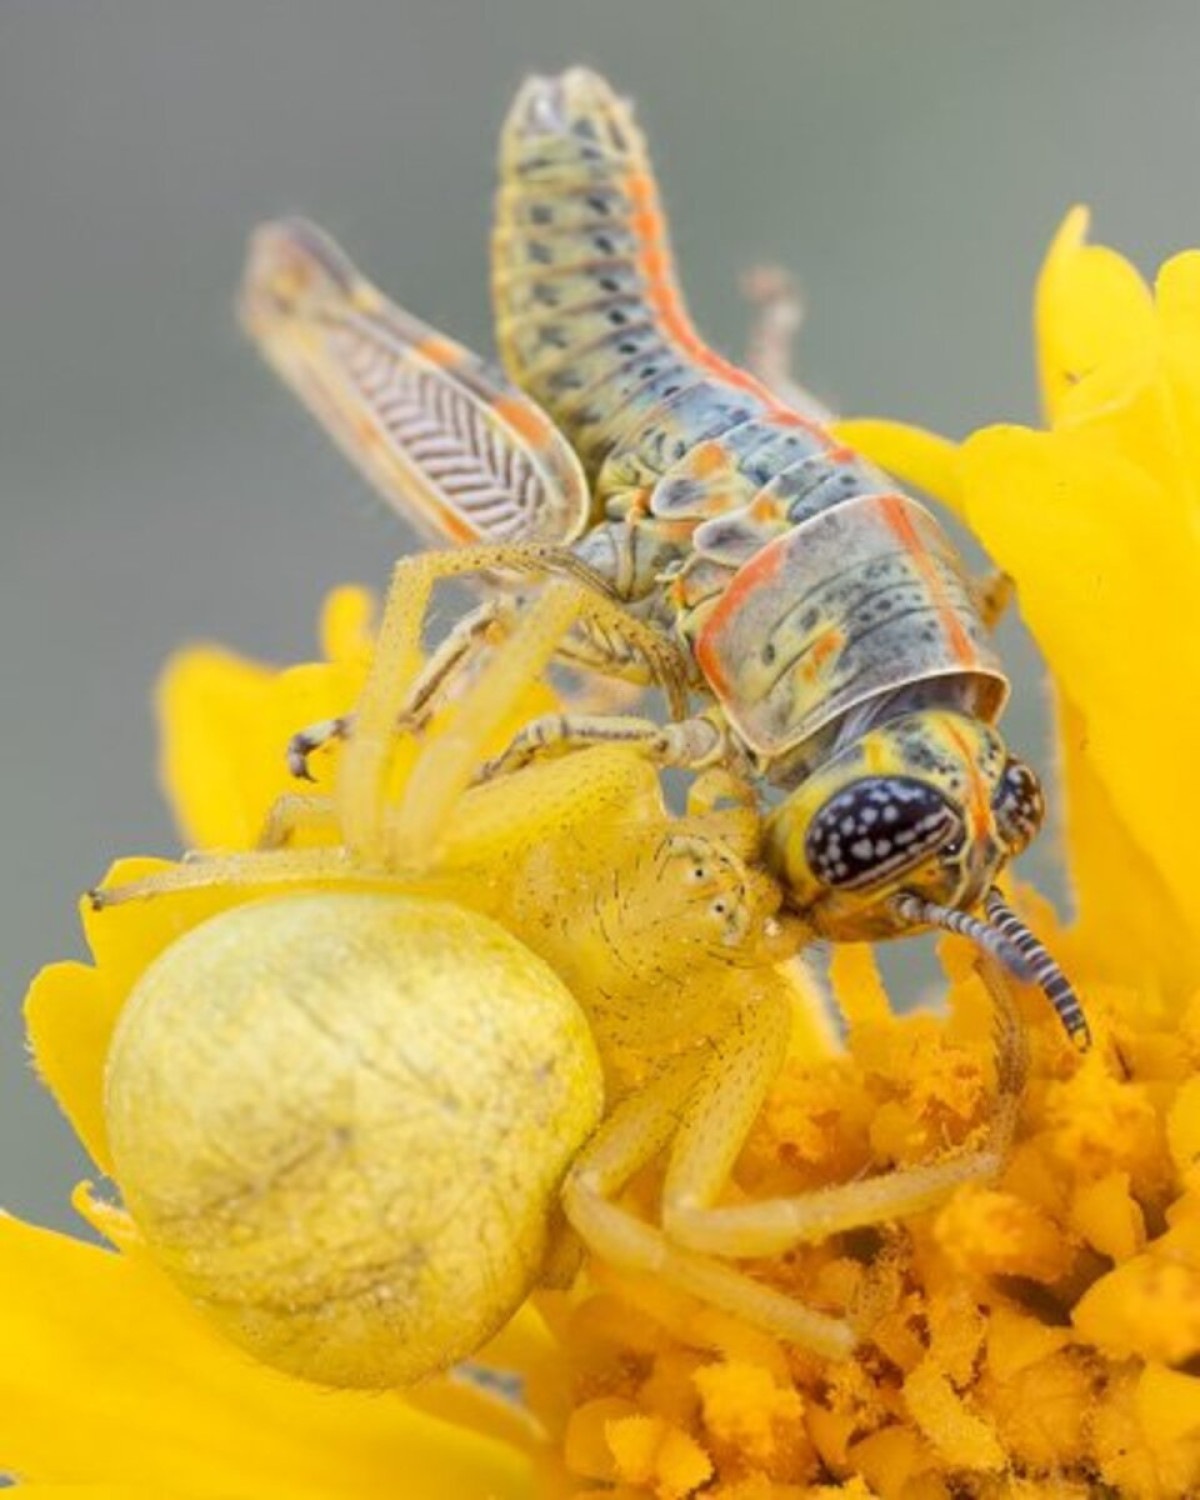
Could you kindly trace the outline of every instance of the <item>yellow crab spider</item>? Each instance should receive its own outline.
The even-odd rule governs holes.
[[[853,1316],[808,1308],[728,1263],[857,1226],[905,1218],[999,1167],[1020,1086],[1020,1047],[1000,976],[992,976],[1003,1014],[994,1129],[984,1148],[802,1196],[725,1206],[721,1196],[739,1150],[789,1047],[799,988],[788,962],[802,934],[779,911],[779,890],[758,864],[759,818],[724,771],[699,778],[684,817],[667,813],[653,766],[626,746],[604,746],[471,786],[504,718],[581,618],[601,625],[606,603],[568,579],[548,582],[423,742],[404,797],[393,806],[381,791],[410,701],[427,591],[417,557],[399,563],[353,737],[345,746],[333,798],[289,796],[276,806],[259,850],[192,859],[133,885],[94,892],[101,908],[200,887],[227,887],[247,899],[181,937],[143,973],[121,1017],[107,1066],[106,1109],[117,1180],[148,1247],[202,1309],[256,1356],[316,1382],[384,1387],[413,1383],[479,1348],[547,1271],[561,1210],[590,1253],[622,1269],[650,1273],[781,1338],[836,1359],[855,1346]],[[658,1216],[646,1220],[620,1200],[632,1177],[658,1156],[666,1161]],[[332,841],[317,847],[287,847],[301,829]]]

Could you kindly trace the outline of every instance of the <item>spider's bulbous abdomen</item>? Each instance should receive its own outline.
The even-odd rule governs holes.
[[[257,1358],[329,1386],[407,1385],[466,1356],[508,1319],[542,1269],[549,1223],[563,1173],[601,1116],[600,1066],[586,1021],[566,988],[542,961],[486,917],[442,903],[390,895],[325,894],[289,896],[237,907],[188,932],[144,972],[121,1018],[106,1070],[106,1115],[116,1173],[128,1208],[156,1259],[202,1311]]]

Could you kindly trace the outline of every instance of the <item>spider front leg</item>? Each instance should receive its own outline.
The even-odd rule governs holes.
[[[687,664],[680,651],[657,631],[632,616],[610,595],[603,579],[567,549],[535,543],[477,547],[405,558],[397,565],[386,604],[370,673],[358,707],[355,728],[341,763],[337,797],[347,844],[371,859],[383,855],[384,791],[396,739],[395,726],[406,721],[413,705],[429,699],[428,673],[414,675],[420,656],[422,629],[433,587],[441,580],[483,571],[524,574],[547,580],[539,596],[513,613],[509,635],[456,713],[452,727],[440,739],[436,762],[422,756],[410,779],[395,836],[416,852],[434,837],[448,809],[472,779],[487,744],[529,683],[542,673],[576,623],[618,643],[622,660],[635,653],[645,662],[649,677],[663,686],[677,713],[685,703]],[[461,658],[449,671],[438,668],[443,684],[462,664]]]
[[[269,808],[256,845],[261,850],[280,850],[292,845],[297,838],[309,834],[326,843],[336,842],[340,834],[336,806],[332,797],[287,793],[278,797]]]
[[[400,806],[390,805],[378,794],[397,740],[392,715],[397,703],[427,702],[429,675],[400,670],[406,661],[412,666],[432,577],[426,574],[427,587],[399,597],[410,613],[390,612],[391,642],[365,694],[362,725],[375,717],[374,740],[356,734],[346,749],[335,799],[288,794],[272,805],[255,851],[210,855],[162,871],[130,885],[92,893],[96,906],[225,885],[241,888],[324,882],[379,881],[454,895],[470,906],[488,903],[478,879],[479,868],[509,869],[537,843],[590,816],[649,815],[658,804],[657,782],[646,763],[611,753],[539,778],[537,799],[516,783],[469,790],[470,779],[486,747],[576,619],[590,619],[634,632],[639,626],[608,600],[596,598],[572,580],[554,579],[518,613],[512,635],[498,646],[446,724],[422,744]],[[345,809],[347,800],[363,820],[357,848],[351,844]],[[339,841],[327,847],[287,848],[298,835]],[[356,759],[367,761],[366,777]]]
[[[395,728],[419,732],[426,724],[450,686],[464,676],[467,668],[486,646],[496,640],[516,607],[515,601],[498,596],[483,602],[460,620],[428,659],[410,689],[402,719]],[[287,757],[290,772],[299,779],[312,780],[307,764],[315,751],[332,742],[348,739],[354,733],[355,713],[347,713],[308,726],[294,735],[288,745]]]
[[[613,1200],[635,1174],[668,1144],[677,1129],[680,1111],[690,1108],[705,1057],[691,1051],[667,1064],[653,1080],[627,1097],[609,1116],[569,1171],[563,1190],[563,1205],[569,1221],[593,1254],[621,1270],[654,1275],[658,1280],[827,1357],[837,1359],[847,1357],[855,1345],[855,1333],[845,1322],[815,1311],[721,1263],[678,1247],[664,1231],[642,1220]]]
[[[617,1108],[577,1160],[563,1190],[568,1219],[595,1253],[626,1270],[652,1273],[665,1283],[698,1296],[783,1339],[834,1359],[847,1357],[859,1337],[852,1323],[812,1310],[712,1258],[752,1258],[776,1254],[799,1242],[820,1240],[848,1229],[900,1220],[934,1207],[959,1185],[996,1175],[1014,1126],[1025,1073],[1024,1036],[1003,975],[988,962],[984,973],[997,1005],[997,1104],[985,1146],[924,1167],[888,1172],[877,1177],[798,1196],[725,1207],[715,1206],[788,1049],[793,1014],[787,985],[778,972],[767,971],[732,1024],[716,1034],[708,1057],[686,1054]],[[647,1224],[613,1201],[634,1174],[667,1144],[669,1156],[663,1191],[662,1230]]]
[[[907,1218],[934,1207],[961,1184],[995,1177],[1003,1164],[1025,1078],[1026,1060],[1022,1026],[1004,976],[996,965],[986,960],[983,973],[996,1005],[996,1070],[998,1095],[987,1140],[982,1146],[921,1167],[895,1170],[877,1176],[796,1196],[726,1207],[715,1206],[752,1124],[781,1065],[786,1048],[788,1018],[777,1003],[756,1003],[721,1042],[716,1056],[691,1097],[672,1150],[664,1188],[663,1224],[672,1239],[694,1251],[739,1258],[775,1255],[797,1243],[818,1241],[845,1230]]]

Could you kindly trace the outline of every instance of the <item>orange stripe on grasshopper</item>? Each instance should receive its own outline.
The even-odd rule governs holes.
[[[649,301],[665,332],[687,356],[706,372],[761,398],[772,412],[785,418],[794,415],[779,407],[771,393],[749,373],[726,361],[709,348],[694,328],[674,281],[674,275],[665,243],[664,221],[654,180],[647,171],[634,171],[627,176],[625,186],[634,208],[628,224],[638,244],[637,264],[645,279]]]
[[[972,664],[976,657],[976,652],[956,612],[948,601],[943,581],[932,562],[927,548],[915,529],[906,508],[909,502],[900,494],[881,497],[881,507],[889,528],[913,561],[928,589],[939,619],[956,660],[964,666]]]
[[[777,424],[806,430],[826,448],[834,461],[847,461],[855,457],[852,451],[835,443],[827,429],[819,422],[780,403],[772,392],[751,374],[713,351],[697,333],[675,284],[673,268],[666,248],[664,220],[655,182],[649,171],[633,171],[627,176],[625,186],[634,207],[629,226],[638,244],[637,264],[645,279],[648,299],[665,332],[700,369],[730,385],[753,394],[763,402],[769,415]]]
[[[944,722],[945,732],[954,744],[961,762],[970,778],[970,795],[965,800],[971,823],[971,832],[976,839],[980,839],[989,831],[992,821],[989,792],[986,782],[980,773],[970,745],[964,736],[959,733],[950,720]]]
[[[801,673],[805,681],[811,684],[819,679],[829,659],[840,651],[845,642],[845,635],[842,629],[835,624],[829,626],[816,638],[808,649],[801,665]]]
[[[722,592],[700,634],[695,647],[695,657],[705,677],[720,697],[727,699],[731,685],[715,655],[717,642],[730,618],[736,616],[744,597],[778,577],[784,558],[784,550],[778,544],[769,544],[740,568]]]

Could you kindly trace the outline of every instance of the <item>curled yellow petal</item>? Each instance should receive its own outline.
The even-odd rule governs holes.
[[[264,813],[276,796],[297,789],[285,763],[288,742],[296,731],[349,710],[361,689],[370,659],[374,597],[365,589],[349,586],[331,592],[322,610],[319,631],[326,660],[282,670],[238,656],[218,646],[198,645],[176,652],[164,670],[158,688],[162,781],[187,840],[198,847],[250,847],[261,830]],[[336,752],[322,752],[313,756],[310,767],[319,786],[329,789]]]
[[[114,996],[97,971],[80,963],[66,962],[46,966],[33,981],[25,1001],[25,1025],[37,1073],[55,1097],[95,1164],[106,1173],[111,1168],[99,1086],[104,1058],[120,1006],[120,997]]]
[[[932,496],[961,518],[962,488],[958,462],[959,447],[947,439],[924,429],[886,420],[861,418],[841,421],[836,425],[836,433],[845,442],[867,456],[901,481]]]
[[[1200,663],[1194,627],[1200,620],[1200,552],[1177,506],[1145,472],[1076,438],[995,428],[970,439],[963,451],[968,517],[996,561],[1017,580],[1021,609],[1061,689],[1082,718],[1082,751],[1144,859],[1151,861],[1195,943],[1200,943],[1200,882],[1195,881],[1192,820],[1180,812],[1191,800],[1190,758],[1181,749],[1200,740]]]
[[[1084,207],[1076,207],[1067,214],[1052,243],[1036,287],[1035,314],[1039,369],[1045,406],[1052,422],[1077,421],[1117,401],[1144,370],[1145,356],[1153,341],[1154,311],[1150,292],[1134,268],[1114,250],[1086,243],[1090,216]]]

